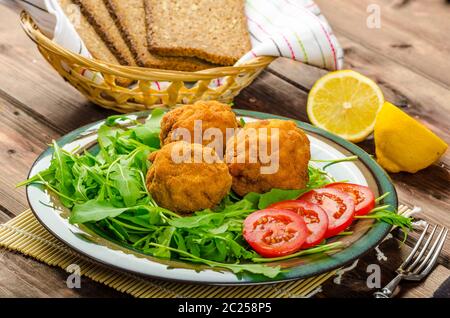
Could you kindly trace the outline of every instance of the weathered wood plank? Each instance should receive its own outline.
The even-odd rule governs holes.
[[[9,9],[3,8],[0,12],[0,50],[0,67],[2,71],[2,78],[0,88],[0,95],[8,99],[18,107],[40,121],[61,132],[68,132],[80,126],[103,118],[112,112],[99,107],[90,103],[78,92],[61,78],[43,58],[38,51],[35,44],[27,37],[20,27],[18,14]]]
[[[402,255],[407,253],[403,253],[397,240],[387,240],[380,247],[387,259],[386,261],[379,261],[377,258],[377,253],[373,250],[369,252],[362,258],[358,262],[356,266],[353,270],[347,271],[342,275],[340,280],[331,279],[324,284],[322,293],[318,294],[317,297],[335,298],[334,297],[340,298],[355,297],[360,298],[371,297],[372,295],[377,289],[373,287],[371,288],[367,285],[367,281],[369,274],[367,271],[368,266],[372,264],[378,264],[380,267],[380,287],[381,287],[388,283],[395,275],[394,271],[399,264],[401,264],[401,257],[399,251]],[[404,249],[408,250],[408,247],[401,247]]]
[[[238,108],[270,113],[304,121],[308,120],[305,112],[307,95],[304,91],[298,89],[289,83],[270,73],[265,71],[248,87],[243,90],[235,99],[235,107]]]
[[[1,204],[0,223],[4,222],[23,211],[27,206],[24,188],[16,189],[15,184],[25,179],[31,165],[41,151],[47,147],[47,143],[60,136],[60,133],[47,126],[35,118],[30,117],[30,112],[17,106],[17,101],[4,94],[0,94],[0,107],[1,111],[0,122],[1,127],[0,134],[0,160],[4,163],[0,167],[0,200]],[[19,254],[1,249],[0,254],[0,297],[124,297],[124,295],[86,278],[82,280],[82,289],[69,289],[66,285],[67,274],[61,269],[53,268]]]
[[[365,10],[371,5],[378,5],[380,9],[381,19],[381,26],[383,29],[383,24],[387,23],[391,26],[405,31],[412,35],[412,39],[420,38],[431,44],[433,48],[428,58],[432,58],[434,51],[439,50],[447,54],[450,52],[450,48],[447,44],[450,40],[450,34],[447,32],[438,32],[441,30],[447,30],[450,26],[449,15],[450,5],[448,1],[436,0],[409,1],[397,0],[378,0],[374,1],[370,0],[350,0],[345,3],[351,6],[357,6]],[[410,38],[405,38],[402,42],[396,43],[392,43],[390,47],[397,50],[399,55],[404,50],[404,54],[417,53],[411,50],[414,44],[409,43]],[[424,54],[428,53],[421,47],[415,48]],[[435,70],[431,69],[427,72],[434,72]]]
[[[374,276],[369,277],[374,271],[374,265],[379,265],[380,281],[380,287],[384,287],[396,275],[395,271],[411,252],[412,248],[395,239],[390,239],[380,244],[380,250],[387,259],[377,259],[378,253],[374,250],[370,251],[362,258],[358,262],[356,267],[352,270],[344,273],[341,280],[337,284],[335,280],[331,279],[324,284],[323,291],[316,297],[332,297],[343,298],[354,297],[359,298],[372,297],[373,293],[379,289],[374,286],[368,285],[368,282],[375,283]],[[402,282],[398,291],[397,297],[408,297],[412,298],[423,297],[431,297],[436,289],[449,277],[450,271],[445,267],[441,265],[437,265],[435,269],[424,281],[416,283]]]
[[[77,289],[71,289],[67,287],[66,280],[69,274],[59,268],[51,267],[20,254],[0,249],[0,297],[125,297],[127,296],[103,285],[95,282],[87,278],[81,278],[81,288]]]
[[[18,214],[27,208],[27,204],[25,195],[24,188],[15,188],[16,184],[26,179],[29,170],[36,157],[45,149],[52,139],[57,139],[60,135],[50,128],[42,124],[24,112],[8,102],[0,96],[0,111],[1,109],[0,124],[2,128],[0,131],[0,160],[3,164],[0,167],[0,209],[10,217]]]
[[[442,265],[438,265],[426,279],[422,282],[418,283],[414,283],[406,282],[400,286],[398,297],[407,298],[428,298],[433,297],[434,292],[441,286],[450,275],[450,270]]]
[[[446,17],[444,12],[448,12],[450,5],[445,1],[409,1],[423,4],[417,4],[408,11],[404,12],[409,4],[401,6],[393,5],[395,1],[381,0],[354,0],[350,1],[344,0],[333,1],[317,0],[318,4],[338,35],[343,35],[385,57],[439,83],[448,88],[450,87],[450,65],[448,61],[450,50],[447,44],[449,35],[444,30],[450,29],[450,18]],[[370,4],[378,4],[381,10],[381,28],[367,28],[367,22],[368,14],[367,9]],[[434,36],[426,36],[430,33],[434,33]],[[429,23],[425,31],[423,27]]]

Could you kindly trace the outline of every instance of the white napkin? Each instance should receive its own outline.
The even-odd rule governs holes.
[[[343,62],[343,52],[327,21],[314,1],[310,0],[246,0],[246,12],[253,49],[240,59],[239,64],[256,56],[281,56],[329,70],[334,70],[342,68]]]
[[[82,55],[85,57],[92,58],[89,52],[86,48],[83,42],[76,32],[74,27],[64,13],[57,0],[11,0],[28,12],[44,34],[53,39],[54,42],[71,51]],[[76,5],[74,5],[74,9],[76,9]]]

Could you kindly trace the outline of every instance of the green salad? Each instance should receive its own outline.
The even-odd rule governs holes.
[[[273,266],[264,264],[277,259],[263,258],[252,249],[243,237],[243,221],[252,213],[280,201],[296,199],[302,194],[312,189],[321,188],[335,181],[323,170],[312,164],[309,165],[309,182],[306,188],[301,190],[284,190],[274,189],[264,194],[250,193],[242,198],[230,192],[216,208],[197,211],[190,216],[182,217],[173,212],[158,206],[149,193],[146,186],[145,177],[151,163],[146,159],[150,153],[159,149],[160,121],[164,113],[162,110],[154,110],[151,116],[143,123],[131,120],[128,116],[112,116],[98,129],[98,147],[79,153],[70,153],[60,148],[57,143],[53,142],[53,156],[49,168],[19,185],[35,183],[42,184],[58,196],[61,203],[71,211],[69,221],[73,224],[84,224],[95,232],[124,246],[158,258],[182,260],[230,270],[235,273],[246,272],[264,275],[273,278],[281,272],[280,266]],[[376,208],[364,217],[386,222],[406,229],[411,227],[411,220],[400,216],[390,211],[386,205]],[[309,254],[335,251],[342,247],[342,242],[327,243],[325,239],[321,244],[278,259],[283,259]],[[334,164],[347,159],[328,162]]]

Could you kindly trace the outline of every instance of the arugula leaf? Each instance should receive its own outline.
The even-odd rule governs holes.
[[[355,156],[351,156],[337,159],[325,160],[323,160],[311,159],[311,161],[315,162],[328,163],[322,167],[322,170],[326,170],[328,167],[339,163],[346,162],[355,161],[359,159],[358,156],[354,155]]]
[[[105,125],[109,126],[113,126],[120,120],[124,121],[126,120],[130,120],[130,117],[127,115],[111,115],[113,116],[109,116],[105,121]]]
[[[100,147],[104,149],[108,147],[113,144],[113,140],[119,135],[123,132],[123,130],[118,128],[112,127],[105,124],[105,125],[100,126],[100,127],[97,132],[98,136],[97,139]]]
[[[73,185],[74,185],[75,190],[74,197],[77,199],[84,201],[88,201],[89,199],[87,193],[87,189],[84,181],[89,178],[88,177],[88,172],[85,166],[79,165],[74,165],[72,170],[74,177],[75,180]]]
[[[211,266],[211,267],[228,269],[236,273],[246,272],[245,271],[256,274],[261,274],[266,276],[270,278],[274,278],[281,273],[281,266],[270,266],[259,264],[232,264],[213,261],[199,257],[195,255],[185,251],[178,249],[169,247],[154,243],[149,244],[153,246],[165,248],[173,252],[175,252],[183,256],[183,259],[198,263],[202,263]]]
[[[166,247],[170,245],[175,229],[174,227],[166,227],[162,233],[158,238],[158,244],[160,244],[164,246],[166,246],[164,247],[157,247],[153,253],[154,256],[164,258],[170,258],[171,256],[171,252],[169,249],[165,248]]]
[[[260,195],[258,206],[259,209],[263,209],[267,208],[271,204],[286,200],[293,200],[298,198],[302,193],[307,192],[304,190],[288,190],[276,189],[272,189],[272,190],[266,193]]]
[[[386,206],[377,207],[372,210],[369,214],[360,216],[355,216],[355,219],[373,219],[387,223],[395,227],[400,227],[404,234],[404,240],[406,240],[408,234],[413,228],[412,224],[413,218],[404,216],[396,213],[393,209],[389,209],[389,205],[384,205]]]
[[[320,245],[307,249],[301,250],[298,252],[288,255],[280,257],[274,258],[262,258],[258,257],[252,258],[252,261],[259,263],[265,263],[283,260],[289,259],[301,256],[321,253],[333,251],[340,249],[344,247],[344,243],[340,241],[331,243],[328,244]]]
[[[125,206],[134,206],[139,198],[142,197],[141,191],[141,183],[140,176],[137,175],[136,171],[132,169],[125,165],[120,164],[120,162],[114,165],[110,172],[110,178],[113,182],[112,184],[118,191],[122,197],[125,204]]]
[[[145,125],[150,128],[155,128],[160,129],[160,123],[165,113],[164,109],[160,108],[155,108],[152,112],[150,117],[146,119]]]
[[[71,162],[73,165],[73,160],[64,152],[62,150],[54,140],[53,143],[53,155],[52,164],[55,169],[55,175],[54,175],[56,182],[55,188],[61,193],[68,197],[72,196],[74,192],[74,188],[73,184],[74,180],[73,176],[71,172]],[[70,207],[73,203],[62,197],[61,200],[64,205]]]
[[[186,242],[184,237],[180,231],[175,231],[173,237],[173,241],[177,247],[179,249],[184,251],[188,251],[187,250]]]
[[[115,234],[116,237],[120,240],[124,241],[128,239],[129,237],[128,232],[119,224],[115,222],[114,221],[113,217],[112,219],[105,219],[104,221],[110,231]]]
[[[257,208],[257,204],[246,196],[245,198],[237,202],[231,203],[224,206],[222,210],[218,210],[221,212],[225,212],[228,215],[238,215],[242,213],[251,212],[255,211]]]
[[[119,208],[114,206],[110,203],[106,201],[100,201],[97,199],[93,199],[81,204],[76,204],[73,206],[71,214],[69,219],[70,223],[74,224],[79,223],[84,223],[88,222],[97,221],[107,218],[111,218],[115,217],[119,215],[130,208],[126,207],[121,207]]]
[[[314,189],[323,187],[328,184],[335,181],[325,172],[325,171],[319,168],[314,166],[310,163],[308,167],[309,180],[307,185],[307,189]]]
[[[261,194],[253,192],[251,192],[244,196],[243,200],[245,200],[251,203],[254,208],[258,208],[258,205],[260,200]]]
[[[55,168],[52,164],[48,169],[44,170],[28,179],[16,184],[16,187],[19,187],[35,183],[39,183],[43,180],[47,182],[53,179],[54,179],[55,169]]]
[[[159,129],[154,129],[147,127],[145,125],[141,126],[140,126],[133,129],[133,137],[144,144],[149,146],[153,148],[159,148],[160,146],[159,133]]]
[[[227,221],[229,222],[226,222],[217,227],[212,228],[207,230],[209,233],[214,234],[219,234],[226,233],[228,229],[230,226],[231,221]]]
[[[211,224],[212,221],[216,221],[219,222],[224,219],[224,215],[220,213],[215,213],[209,212],[207,213],[194,216],[186,217],[176,219],[168,220],[169,224],[178,228],[194,228],[202,226]]]
[[[155,148],[159,148],[160,146],[159,131],[160,133],[160,122],[165,112],[161,109],[154,109],[152,112],[151,117],[149,117],[143,125],[140,125],[132,129],[132,137],[137,140],[150,147]]]
[[[121,214],[117,216],[117,219],[124,220],[122,221],[127,221],[127,223],[131,223],[132,225],[142,227],[148,229],[154,229],[156,225],[161,224],[161,219],[160,221],[159,214],[157,220],[152,219],[153,222],[149,221],[151,220],[150,215],[148,211],[145,211],[145,214],[137,214],[134,209],[133,211],[128,210]]]

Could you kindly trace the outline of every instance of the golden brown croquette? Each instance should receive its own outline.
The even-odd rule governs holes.
[[[232,188],[238,195],[243,196],[250,192],[264,193],[274,188],[285,189],[301,189],[305,187],[308,181],[308,163],[310,159],[310,143],[305,133],[292,121],[273,119],[247,123],[235,136],[228,141],[227,148],[227,154],[225,158],[231,174],[233,178]],[[253,162],[250,158],[251,149],[255,152],[255,144],[259,147],[260,137],[260,133],[250,134],[251,130],[258,132],[262,131],[266,127],[267,140],[264,143],[269,151],[267,153],[278,160],[278,168],[275,172],[266,174],[262,172],[261,168],[268,167],[269,163],[262,161],[259,155]],[[279,148],[270,153],[272,138],[278,138],[279,142],[277,147]],[[271,128],[278,128],[277,132]]]
[[[191,105],[185,105],[175,109],[165,114],[161,122],[161,130],[160,134],[161,146],[165,145],[171,142],[181,140],[181,136],[174,133],[177,129],[182,128],[187,129],[191,136],[191,140],[182,139],[187,142],[198,143],[194,138],[194,131],[195,125],[201,121],[201,136],[208,128],[217,128],[221,133],[223,137],[221,141],[222,151],[219,155],[222,156],[225,149],[227,128],[237,129],[238,125],[235,114],[232,111],[230,105],[225,104],[215,101],[199,101]],[[205,136],[201,143],[206,146],[215,140],[214,136]]]
[[[153,163],[148,171],[146,181],[149,192],[158,205],[165,208],[178,213],[183,214],[214,207],[227,195],[231,187],[232,179],[226,164],[220,159],[212,148],[204,147],[199,144],[192,144],[182,141],[178,141],[166,145],[156,152],[152,153],[148,158]]]

